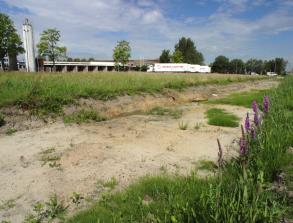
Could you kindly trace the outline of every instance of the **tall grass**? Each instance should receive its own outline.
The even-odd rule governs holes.
[[[0,108],[4,106],[19,104],[25,108],[40,109],[57,113],[61,111],[61,106],[65,104],[72,103],[74,99],[82,97],[90,97],[105,100],[119,95],[130,94],[136,94],[140,92],[161,92],[164,88],[177,89],[182,89],[187,87],[208,84],[227,84],[232,82],[236,82],[260,79],[264,77],[256,77],[236,75],[210,75],[188,74],[168,74],[114,73],[69,73],[65,74],[55,73],[45,73],[31,74],[18,72],[12,73],[0,73]]]
[[[206,222],[212,223],[217,222],[233,223],[238,222],[280,222],[283,217],[292,220],[292,212],[290,212],[290,198],[286,190],[280,191],[273,187],[272,183],[282,186],[282,175],[292,180],[292,169],[293,153],[288,151],[293,144],[293,77],[287,77],[277,89],[270,92],[271,104],[269,113],[264,116],[261,126],[257,128],[257,135],[256,139],[248,137],[249,146],[246,154],[232,159],[219,166],[216,177],[201,179],[194,173],[189,176],[167,176],[145,177],[122,192],[106,196],[92,207],[77,214],[68,220],[69,223],[85,222],[89,223],[104,222]]]
[[[218,99],[214,99],[207,102],[209,103],[212,104],[227,104],[241,106],[248,108],[250,108],[253,100],[258,101],[256,102],[261,103],[264,96],[265,95],[270,91],[268,90],[253,90],[248,92],[234,93],[226,97]]]

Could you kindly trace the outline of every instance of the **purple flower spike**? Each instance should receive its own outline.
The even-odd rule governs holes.
[[[258,105],[256,101],[254,100],[252,104],[252,108],[255,114],[256,113],[258,112]]]
[[[257,134],[256,136],[256,132],[252,127],[251,132],[251,136],[253,140],[256,140]]]
[[[250,128],[250,122],[249,118],[249,114],[248,112],[245,120],[245,128],[246,132],[249,132]]]
[[[259,113],[254,113],[254,123],[256,127],[259,126],[260,122],[260,120],[258,114]]]
[[[265,96],[263,101],[264,105],[264,113],[266,113],[267,114],[269,110],[269,104],[270,106],[269,97],[267,96]]]
[[[248,141],[247,141],[243,126],[244,125],[241,125],[242,137],[241,137],[239,142],[240,148],[240,154],[241,156],[245,156],[247,154],[248,150]]]
[[[246,139],[244,138],[240,138],[240,143],[239,141],[240,149],[240,154],[241,156],[245,156],[247,154],[248,150],[248,144]]]

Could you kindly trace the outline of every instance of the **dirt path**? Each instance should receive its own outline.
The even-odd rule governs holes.
[[[161,117],[144,115],[132,115],[118,118],[103,122],[79,125],[64,125],[61,121],[41,127],[18,132],[11,136],[0,135],[0,220],[5,219],[15,222],[21,222],[31,209],[32,204],[41,201],[47,200],[51,194],[56,193],[59,197],[68,201],[74,191],[86,196],[93,195],[98,180],[106,181],[114,176],[119,183],[119,187],[123,187],[139,177],[148,174],[154,174],[164,170],[187,173],[194,167],[196,162],[201,159],[217,160],[217,146],[216,139],[219,138],[225,149],[225,155],[231,155],[236,153],[232,146],[236,144],[235,140],[240,134],[240,128],[230,128],[209,126],[204,116],[204,112],[213,105],[190,103],[177,107],[183,110],[183,117],[177,120],[165,116]],[[240,107],[223,105],[216,106],[235,113],[239,118],[243,118],[248,110]],[[249,90],[254,87],[246,83],[234,85],[233,90]],[[179,129],[178,123],[181,120],[189,123],[188,129],[184,131]],[[57,157],[55,161],[49,162],[44,165],[44,161],[48,161],[45,156]],[[263,81],[263,88],[267,88],[275,84]],[[217,94],[228,94],[228,90],[221,92],[217,90]],[[202,125],[197,131],[194,126],[199,123]],[[261,88],[260,84],[256,87]]]

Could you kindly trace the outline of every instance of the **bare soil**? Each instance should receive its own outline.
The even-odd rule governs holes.
[[[92,198],[98,196],[96,184],[98,180],[106,181],[115,176],[119,184],[118,189],[123,188],[136,179],[147,174],[157,174],[164,171],[186,174],[196,166],[196,162],[202,159],[206,159],[216,161],[218,148],[216,139],[219,138],[223,146],[226,157],[236,155],[237,141],[240,134],[240,128],[217,127],[208,125],[204,112],[211,107],[223,108],[233,113],[242,119],[249,110],[241,107],[224,105],[209,105],[191,101],[199,101],[214,97],[221,97],[232,92],[249,91],[247,90],[269,88],[277,85],[276,81],[260,81],[256,82],[236,83],[225,86],[205,86],[188,89],[181,92],[169,91],[162,95],[147,95],[125,96],[106,102],[82,99],[84,106],[92,106],[113,119],[103,122],[78,125],[65,125],[61,120],[57,120],[52,123],[44,123],[36,119],[31,120],[26,119],[23,124],[14,125],[20,130],[11,136],[0,134],[0,220],[9,220],[13,222],[22,222],[24,218],[32,209],[32,205],[39,201],[47,200],[50,195],[55,194],[68,203],[73,192],[79,192],[82,196]],[[165,116],[157,116],[138,114],[126,115],[126,114],[149,110],[157,105],[162,107],[171,105],[183,110],[183,116],[178,120]],[[188,123],[188,130],[180,130],[178,126],[180,120]],[[22,115],[10,117],[10,122],[15,121],[26,116]],[[54,161],[45,160],[47,154],[58,158]],[[200,124],[199,130],[193,127]],[[66,108],[67,112],[74,108]],[[48,153],[49,148],[55,148]],[[8,201],[13,205],[6,205]],[[34,123],[42,123],[38,125]]]

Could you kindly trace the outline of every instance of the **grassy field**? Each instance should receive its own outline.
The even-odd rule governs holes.
[[[68,73],[64,74],[56,73],[44,73],[32,74],[17,72],[15,73],[12,72],[8,73],[0,73],[0,108],[5,106],[14,105],[19,105],[25,109],[41,111],[47,113],[60,113],[62,110],[62,105],[73,103],[75,99],[88,97],[105,100],[121,95],[129,94],[130,95],[142,92],[151,92],[149,93],[160,92],[165,88],[174,89],[182,89],[187,87],[208,84],[228,84],[232,82],[236,82],[260,79],[266,77],[258,77],[235,75],[218,75],[214,74],[210,75],[204,74],[160,74],[138,73]]]
[[[238,127],[239,125],[239,118],[233,114],[226,111],[223,109],[213,108],[211,109],[210,109],[205,113],[208,119],[208,124],[217,126],[232,127]]]
[[[248,108],[252,107],[251,106],[251,102],[254,100],[255,100],[260,104],[261,104],[263,97],[270,91],[268,90],[253,90],[255,91],[236,93],[232,94],[227,97],[219,99],[214,99],[207,102],[210,104],[227,104],[241,106]]]
[[[100,201],[93,205],[90,209],[82,211],[69,219],[67,223],[126,222],[168,222],[172,223],[181,222],[224,222],[228,223],[243,222],[280,222],[283,217],[291,223],[293,218],[292,207],[292,198],[289,197],[288,192],[293,190],[292,184],[293,170],[292,165],[293,155],[289,148],[293,146],[293,77],[287,77],[277,89],[267,92],[270,97],[270,105],[269,112],[263,116],[261,125],[253,127],[256,135],[251,136],[251,129],[242,136],[246,144],[245,149],[240,156],[222,163],[220,155],[216,176],[203,179],[197,177],[196,172],[186,177],[182,176],[170,176],[166,175],[153,177],[145,177],[122,192],[111,194],[105,194]],[[285,188],[281,190],[277,188]]]

